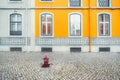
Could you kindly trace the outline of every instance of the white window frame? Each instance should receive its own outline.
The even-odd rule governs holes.
[[[54,14],[50,12],[42,12],[40,15],[39,21],[40,19],[40,26],[39,24],[40,28],[40,37],[54,37]],[[42,22],[41,15],[44,14],[48,14],[52,15],[52,34],[53,35],[49,36],[42,35]]]
[[[54,0],[48,1],[44,1],[40,0],[40,2],[54,2]]]
[[[97,0],[97,7],[100,8],[108,8],[112,7],[111,3],[112,4],[111,0],[109,0],[109,6],[107,7],[103,7],[105,6],[101,7],[99,5],[99,0]]]
[[[72,12],[68,14],[68,33],[69,37],[82,37],[83,33],[83,20],[82,15],[83,17],[82,13],[76,12]],[[78,36],[71,36],[70,23],[70,15],[72,14],[79,14],[81,17],[81,25],[80,30],[81,28],[80,33],[82,35]]]
[[[112,17],[110,13],[106,12],[100,12],[102,13],[98,13],[97,16],[97,36],[100,37],[111,37],[112,35]],[[102,35],[104,36],[99,35],[99,30],[100,32],[99,27],[99,15],[102,14],[108,14],[110,17],[110,29],[109,27],[110,31],[109,34],[111,35],[107,36]]]
[[[68,7],[71,8],[81,8],[82,7],[82,0],[81,1],[81,5],[80,3],[81,6],[76,7],[72,6],[70,6],[70,0],[68,0]]]
[[[9,26],[9,31],[11,31],[11,15],[15,15],[16,14],[21,15],[22,20],[21,21],[21,35],[16,35],[18,34],[14,35],[8,34],[11,36],[22,36],[23,34],[23,15],[20,13],[11,13],[9,16],[10,24],[9,22],[10,28]]]

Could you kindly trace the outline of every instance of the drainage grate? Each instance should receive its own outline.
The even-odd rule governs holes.
[[[11,46],[10,51],[22,51],[22,48],[20,47],[12,47]]]
[[[99,52],[110,52],[110,47],[100,47],[99,50]]]
[[[81,52],[81,48],[79,47],[75,48],[77,47],[71,47],[70,50],[70,52]]]
[[[47,48],[43,47],[45,48],[41,48],[41,52],[52,52],[52,48]]]

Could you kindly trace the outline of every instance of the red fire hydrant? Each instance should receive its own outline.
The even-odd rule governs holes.
[[[50,66],[49,61],[49,60],[48,56],[46,56],[42,59],[44,60],[44,65],[43,63],[42,67],[49,67]]]

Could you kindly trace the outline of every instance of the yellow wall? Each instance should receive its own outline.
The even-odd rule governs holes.
[[[68,21],[69,13],[74,12],[78,12],[82,14],[82,21],[83,19],[82,23],[83,22],[82,26],[83,30],[83,37],[88,37],[89,33],[89,28],[88,30],[89,25],[88,22],[89,24],[88,19],[88,11],[86,10],[76,10],[66,9],[68,10],[64,9],[60,10],[62,9],[58,10],[60,9],[54,9],[50,10],[52,9],[48,10],[49,9],[45,10],[36,10],[36,20],[35,18],[36,26],[35,24],[36,28],[36,32],[35,30],[36,34],[36,37],[39,37],[40,35],[40,18],[39,20],[40,16],[40,13],[44,12],[48,12],[53,13],[54,19],[54,25],[53,23],[54,27],[54,37],[68,37],[69,36],[68,29],[69,31],[68,27],[69,28],[68,26],[69,22]]]
[[[92,9],[94,8],[88,9],[90,8],[84,9],[77,9],[73,8],[75,9],[65,8],[40,8],[35,10],[35,30],[36,34],[35,35],[36,37],[40,37],[40,14],[43,12],[49,12],[55,14],[53,15],[54,21],[54,37],[67,37],[69,36],[68,21],[68,14],[72,12],[78,12],[82,14],[82,30],[83,28],[82,35],[83,33],[82,37],[89,37],[89,30],[90,32],[90,36],[93,37],[98,37],[97,34],[98,36],[97,31],[98,31],[97,20],[97,14],[103,12],[110,13],[111,15],[111,26],[112,32],[111,36],[114,37],[120,37],[120,10],[114,9]],[[49,7],[53,6],[56,7],[54,6],[64,7],[68,7],[68,0],[54,0],[54,2],[40,2],[40,0],[36,0],[36,7]],[[120,0],[112,0],[112,7],[119,7],[120,5]],[[88,7],[89,5],[89,4],[88,0],[82,0],[82,6],[84,7]],[[98,0],[89,0],[91,1],[90,3],[91,7],[95,7],[97,6],[97,2],[96,1]],[[90,16],[90,26],[89,24],[89,17]],[[89,11],[90,11],[90,15],[89,15]],[[89,28],[90,27],[90,30]]]

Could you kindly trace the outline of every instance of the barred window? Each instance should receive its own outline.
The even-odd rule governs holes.
[[[69,0],[69,3],[70,7],[80,7],[81,5],[81,0]]]
[[[99,7],[110,7],[110,0],[98,0]]]
[[[76,13],[74,13],[70,14],[69,18],[70,16],[69,20],[70,26],[69,25],[70,31],[70,36],[81,36],[81,15]]]
[[[98,21],[99,27],[99,31],[98,29],[99,33],[99,36],[110,36],[110,16],[111,15],[107,14],[103,13],[105,14],[100,14],[98,17],[99,21],[98,19],[99,23]]]
[[[52,34],[53,28],[53,19],[52,14],[48,13],[43,13],[45,14],[41,14],[41,35],[44,36],[52,36],[53,32]]]
[[[14,13],[16,14],[11,14],[10,17],[10,35],[22,35],[22,15],[20,14]]]

